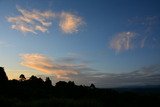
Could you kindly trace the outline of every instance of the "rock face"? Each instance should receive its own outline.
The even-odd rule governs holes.
[[[3,67],[0,67],[0,83],[4,83],[4,82],[8,81],[8,78]]]

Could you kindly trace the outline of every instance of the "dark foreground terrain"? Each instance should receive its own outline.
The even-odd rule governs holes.
[[[18,80],[8,80],[3,68],[0,68],[0,106],[3,107],[57,107],[160,107],[160,92],[158,87],[154,88],[137,88],[131,89],[127,88],[127,89],[123,88],[119,89],[99,89],[94,86],[94,83],[89,86],[84,86],[80,85],[80,86],[75,85],[75,83],[71,81],[68,82],[62,81],[57,82],[55,86],[51,86],[53,85],[48,77],[44,82],[41,78],[37,78],[36,76],[32,76],[28,79],[26,79],[24,75],[20,75],[20,79]]]

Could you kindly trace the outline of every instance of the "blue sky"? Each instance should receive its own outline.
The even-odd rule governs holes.
[[[93,83],[99,87],[113,87],[133,85],[156,85],[160,83],[160,35],[160,13],[159,0],[116,0],[109,1],[107,0],[84,0],[80,1],[68,0],[12,0],[0,0],[0,56],[0,66],[4,66],[10,79],[17,78],[23,73],[27,77],[34,75],[42,77],[49,76],[53,81],[53,83],[60,80],[73,80],[78,84],[88,84]],[[131,78],[134,78],[138,81],[131,81]]]

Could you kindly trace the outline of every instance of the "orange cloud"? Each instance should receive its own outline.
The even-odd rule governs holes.
[[[30,32],[36,34],[37,34],[37,31],[40,31],[44,33],[48,30],[48,27],[52,25],[51,18],[55,17],[55,14],[53,12],[49,11],[45,11],[43,12],[36,10],[29,11],[21,8],[19,7],[17,7],[17,9],[20,13],[21,15],[14,17],[7,17],[8,22],[10,22],[14,24],[10,27],[13,29],[18,30],[25,33]]]
[[[22,60],[21,65],[37,70],[42,72],[55,75],[58,78],[63,78],[67,79],[68,77],[66,76],[71,75],[77,75],[78,73],[78,68],[82,66],[81,65],[67,64],[60,64],[56,63],[47,57],[41,54],[24,54],[22,55],[21,56]]]
[[[31,32],[35,34],[38,34],[32,29],[34,28],[21,24],[23,25],[12,25],[11,28],[17,30],[19,30],[25,33],[27,32]]]
[[[42,26],[37,25],[35,28],[35,29],[40,31],[44,33],[44,32],[48,31],[46,30],[48,29]]]
[[[73,14],[66,12],[62,12],[60,15],[61,21],[60,19],[60,24],[59,25],[61,29],[64,33],[73,33],[78,31],[78,27],[83,24],[82,18]]]
[[[11,27],[12,29],[20,31],[24,33],[30,32],[31,33],[37,34],[37,31],[43,32],[44,33],[48,31],[48,29],[52,24],[53,18],[54,20],[56,19],[60,20],[59,24],[58,24],[60,28],[64,33],[69,34],[73,33],[78,32],[80,25],[84,24],[84,23],[81,17],[76,15],[69,12],[59,12],[43,11],[34,10],[29,10],[23,9],[17,6],[17,9],[20,14],[20,15],[13,17],[7,17],[7,21],[12,23]]]

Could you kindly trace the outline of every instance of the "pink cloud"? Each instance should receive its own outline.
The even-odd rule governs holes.
[[[77,75],[79,71],[78,70],[77,68],[82,66],[81,65],[69,64],[59,64],[55,62],[56,61],[50,59],[44,55],[40,54],[22,54],[21,56],[22,60],[21,65],[34,69],[38,71],[40,71],[48,74],[52,74],[56,76],[58,78],[67,78],[67,76],[72,74],[73,75]]]

